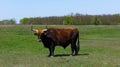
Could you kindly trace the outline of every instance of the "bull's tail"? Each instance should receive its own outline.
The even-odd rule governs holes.
[[[77,38],[78,42],[77,40],[77,52],[79,52],[80,48],[79,36],[79,30],[77,34],[78,35]]]

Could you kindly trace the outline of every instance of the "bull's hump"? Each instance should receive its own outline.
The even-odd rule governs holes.
[[[77,28],[73,27],[69,27],[65,29],[73,30],[77,30]]]

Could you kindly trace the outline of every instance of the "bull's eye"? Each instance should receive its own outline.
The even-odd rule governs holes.
[[[37,35],[37,33],[34,33],[34,35]]]

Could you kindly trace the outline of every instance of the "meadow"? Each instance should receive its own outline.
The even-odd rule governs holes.
[[[37,41],[37,37],[32,34],[34,33],[30,30],[30,26],[28,25],[0,25],[0,67],[120,67],[120,25],[96,25],[98,26],[92,25],[78,25],[74,26],[74,25],[71,27],[76,27],[79,29],[80,33],[80,43],[81,49],[80,47],[79,55],[75,56],[69,56],[70,52],[71,54],[71,49],[69,45],[66,49],[64,49],[61,47],[56,47],[55,52],[55,57],[51,58],[47,57],[48,53],[49,53],[48,49],[44,48],[43,44],[42,43]],[[72,26],[65,25],[67,26],[61,25],[52,25],[47,27],[57,27],[61,28],[70,27]],[[34,28],[39,29],[43,29],[45,28],[44,24],[43,26],[35,25]]]

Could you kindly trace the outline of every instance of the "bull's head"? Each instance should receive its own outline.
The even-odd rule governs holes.
[[[37,30],[38,29],[33,29],[33,25],[31,25],[31,31],[35,32],[34,33],[34,35],[38,36],[38,41],[41,42],[41,36],[46,30],[47,32],[47,29]]]

